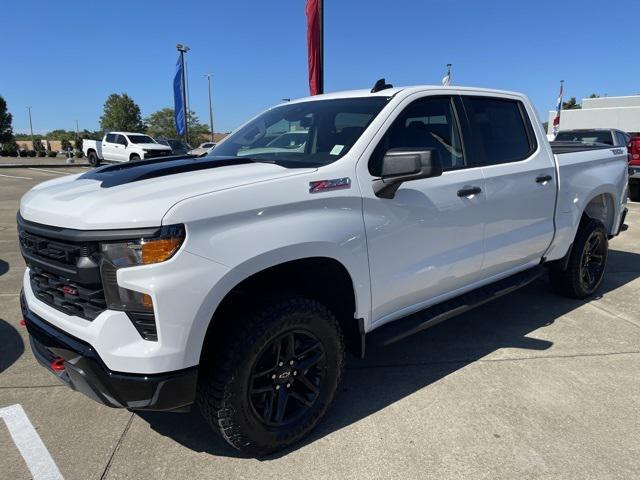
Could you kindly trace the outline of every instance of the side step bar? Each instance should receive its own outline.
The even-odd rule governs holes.
[[[539,265],[493,283],[466,293],[454,298],[432,306],[426,309],[389,323],[373,331],[367,335],[367,343],[374,345],[389,345],[430,327],[438,324],[443,321],[507,294],[527,285],[544,274],[546,270],[543,266]]]

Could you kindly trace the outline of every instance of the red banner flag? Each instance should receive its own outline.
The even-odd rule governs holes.
[[[322,0],[307,0],[306,6],[307,28],[308,64],[309,84],[310,94],[315,95],[323,93],[323,75],[322,71],[323,55],[321,15],[321,4]]]

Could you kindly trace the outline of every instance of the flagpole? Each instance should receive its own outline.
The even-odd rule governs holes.
[[[324,93],[324,17],[324,13],[323,0],[318,0],[318,6],[319,28],[319,62],[320,66],[319,83],[319,92],[320,94]]]
[[[182,100],[185,110],[184,119],[185,133],[184,137],[185,143],[189,144],[188,118],[188,114],[187,93],[185,63],[184,57],[184,53],[190,50],[190,48],[181,44],[178,44],[177,47],[180,53],[181,66],[182,86]]]

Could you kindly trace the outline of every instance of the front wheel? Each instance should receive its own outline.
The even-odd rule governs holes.
[[[550,277],[553,288],[562,295],[574,298],[583,299],[593,294],[600,285],[603,279],[608,255],[608,239],[607,232],[602,222],[594,219],[586,218],[579,226],[572,248],[566,270],[562,270],[558,264],[550,268]]]
[[[326,412],[334,397],[343,372],[344,358],[344,342],[338,322],[328,309],[316,301],[299,297],[291,297],[274,303],[255,315],[249,320],[226,334],[223,342],[224,348],[211,348],[211,354],[205,354],[198,392],[198,402],[202,413],[212,427],[219,432],[228,443],[246,454],[263,455],[279,450],[305,437],[316,425]],[[231,318],[231,322],[238,322],[238,318]]]
[[[131,163],[132,162],[136,161],[140,161],[141,159],[141,157],[137,154],[132,154],[130,158]]]

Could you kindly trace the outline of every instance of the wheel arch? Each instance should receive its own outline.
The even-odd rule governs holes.
[[[603,192],[595,195],[587,202],[583,210],[583,217],[586,216],[593,219],[601,221],[610,235],[615,232],[615,219],[617,218],[617,214],[613,195],[609,192]]]
[[[201,348],[199,356],[201,362],[207,352],[207,348],[211,348],[223,338],[233,316],[231,312],[249,313],[251,308],[283,293],[296,294],[317,300],[325,305],[336,315],[343,330],[348,349],[359,355],[361,343],[361,321],[355,317],[358,310],[358,295],[354,277],[345,264],[335,257],[327,256],[313,256],[293,259],[267,265],[263,264],[251,273],[229,283],[222,294],[218,293],[219,301],[210,316],[209,321],[201,341]]]

